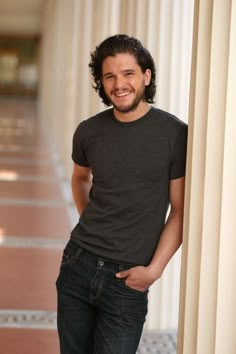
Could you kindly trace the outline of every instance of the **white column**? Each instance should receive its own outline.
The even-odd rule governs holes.
[[[136,22],[135,17],[136,19],[136,0],[122,0],[121,5],[121,28],[122,32],[127,34],[131,36],[134,36],[135,34],[135,30]]]
[[[76,102],[78,91],[78,63],[80,52],[80,43],[78,39],[80,34],[79,24],[80,18],[80,1],[72,0],[67,3],[65,11],[66,20],[64,26],[65,26],[64,47],[66,51],[65,69],[65,78],[63,91],[64,97],[64,103],[62,111],[62,116],[63,130],[61,138],[61,155],[64,166],[66,178],[70,180],[72,172],[73,163],[71,158],[72,144],[72,139],[75,128],[78,123],[78,120],[76,108]]]
[[[217,294],[218,304],[216,312],[216,331],[215,354],[227,353],[231,354],[235,351],[236,345],[236,337],[235,333],[236,323],[236,303],[235,299],[236,289],[235,271],[236,267],[236,259],[235,255],[236,245],[236,211],[234,197],[236,194],[236,170],[235,166],[236,156],[235,141],[236,133],[235,104],[236,80],[236,72],[235,68],[236,56],[236,44],[235,40],[236,26],[236,2],[232,1],[230,28],[229,59],[228,66],[228,77],[230,78],[227,83],[227,87],[226,91],[227,95],[226,101],[225,122],[223,170],[222,187],[222,200],[221,204],[222,210],[221,214],[220,229],[219,271],[218,275]]]
[[[64,102],[64,97],[63,93],[64,81],[65,59],[64,42],[64,29],[65,31],[64,22],[64,5],[63,0],[57,0],[55,3],[54,11],[53,15],[54,19],[54,26],[52,48],[53,61],[51,69],[53,72],[53,90],[50,94],[52,98],[52,112],[51,110],[52,129],[51,133],[54,137],[53,141],[56,145],[55,149],[60,150],[60,140],[62,129],[62,113]]]
[[[114,35],[118,33],[120,33],[121,26],[120,24],[121,18],[120,20],[121,8],[121,0],[109,0],[109,10],[108,14],[109,22],[109,35]]]
[[[40,67],[40,91],[39,104],[40,116],[43,121],[46,122],[49,129],[52,130],[52,122],[51,118],[52,104],[52,93],[54,89],[54,84],[53,67],[54,57],[55,53],[53,44],[54,42],[53,38],[54,32],[54,27],[55,17],[54,13],[55,5],[55,0],[49,0],[44,8],[43,20],[42,31],[41,50]]]
[[[81,7],[80,30],[80,38],[77,39],[80,41],[80,50],[79,73],[79,78],[80,86],[78,90],[78,97],[77,95],[78,102],[78,106],[79,120],[87,118],[92,112],[90,102],[90,100],[93,94],[93,90],[91,86],[91,80],[90,78],[88,64],[90,60],[90,53],[92,46],[92,38],[93,22],[92,24],[93,16],[93,0],[81,1]]]
[[[236,17],[235,0],[230,0],[223,2],[219,0],[197,0],[195,4],[195,18],[190,110],[189,144],[188,163],[188,176],[186,190],[186,211],[185,215],[180,317],[178,354],[185,354],[235,354],[236,338],[234,331],[236,323],[236,314],[235,297],[236,279],[233,270],[236,264],[233,252],[235,248],[236,220],[236,207],[232,196],[236,195],[235,175],[236,177],[235,150],[233,141],[236,135],[235,112],[236,107],[233,95],[235,89],[236,75],[235,67],[236,51],[234,35]]]
[[[134,30],[135,36],[139,39],[144,43],[146,43],[147,37],[147,16],[148,12],[149,2],[148,0],[136,0],[135,9],[136,10],[135,13],[133,8],[133,10],[130,14],[130,17],[133,16],[135,20],[135,25]]]
[[[172,53],[171,50],[172,36],[173,2],[172,0],[160,0],[160,11],[158,19],[159,23],[159,29],[160,33],[159,38],[159,55],[157,63],[158,65],[158,82],[159,88],[157,94],[157,98],[158,106],[165,110],[169,110],[170,104],[170,94],[169,87],[170,83],[171,67],[171,57]]]
[[[92,21],[93,27],[90,48],[89,52],[93,51],[103,40],[112,35],[116,34],[120,32],[120,0],[98,0],[100,1],[93,0],[93,14]],[[90,100],[90,106],[89,115],[94,114],[105,109],[104,105],[101,101],[101,99],[97,93],[91,91]],[[90,74],[88,78],[92,85]],[[88,60],[87,65],[89,64],[90,58],[89,56]]]
[[[160,22],[159,18],[160,14],[160,0],[149,0],[149,4],[147,14],[147,24],[146,22],[147,30],[147,34],[146,43],[147,47],[151,52],[152,55],[155,59],[157,68],[159,71],[159,61],[158,63],[159,53],[160,33],[161,33],[160,26]],[[157,79],[157,85],[158,83],[158,77]]]
[[[193,1],[187,0],[176,1],[168,0],[149,0],[149,5],[147,19],[147,47],[155,59],[157,74],[157,94],[156,96],[157,106],[174,114],[183,120],[187,122],[188,118],[188,103],[190,79],[192,19],[193,11]],[[161,279],[152,286],[149,296],[149,312],[146,325],[147,329],[176,329],[178,325],[178,312],[180,281],[181,250],[179,250],[168,265]]]
[[[193,9],[194,0],[181,0],[177,1],[173,1],[172,16],[172,31],[171,36],[170,63],[169,72],[170,70],[169,85],[169,110],[173,112],[182,119],[186,121],[188,120],[188,105],[189,103],[187,97],[189,97],[190,81],[191,54],[192,44],[192,31]]]

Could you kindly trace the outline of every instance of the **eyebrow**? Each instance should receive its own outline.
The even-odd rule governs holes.
[[[133,73],[136,71],[133,69],[126,69],[121,71],[123,74],[128,73]],[[108,72],[104,74],[103,73],[103,78],[104,78],[110,75],[114,75],[114,73],[112,72]]]
[[[103,78],[114,74],[112,72],[108,72],[102,75]]]

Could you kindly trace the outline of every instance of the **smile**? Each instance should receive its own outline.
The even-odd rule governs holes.
[[[115,92],[114,95],[118,97],[124,97],[129,95],[131,93],[129,92],[122,92],[118,93],[120,92]]]

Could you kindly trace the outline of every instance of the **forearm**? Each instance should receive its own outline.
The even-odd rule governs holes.
[[[75,204],[78,211],[79,215],[81,215],[89,200],[89,193],[91,186],[91,181],[87,179],[81,178],[72,178],[72,184],[71,182],[72,188],[72,192]]]
[[[183,219],[184,203],[184,177],[175,180],[171,180],[170,184],[169,199],[170,199],[171,211],[162,232],[156,249],[149,265],[145,266],[137,266],[117,274],[117,277],[122,278],[126,278],[126,284],[129,286],[142,291],[146,289],[158,279],[160,278],[166,266],[181,244],[182,242]]]
[[[178,210],[176,211],[172,211],[169,216],[162,232],[159,240],[158,245],[151,261],[147,268],[152,273],[154,278],[156,279],[160,278],[165,268],[172,257],[176,252],[180,246],[182,242],[183,220],[183,210]]]

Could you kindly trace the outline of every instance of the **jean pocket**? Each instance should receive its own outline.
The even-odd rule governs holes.
[[[66,264],[69,263],[74,262],[72,261],[77,260],[82,251],[82,250],[77,244],[70,240],[67,244],[63,252],[61,263],[61,266]]]
[[[73,253],[72,255],[69,251],[65,250],[63,252],[61,263],[61,265],[63,265],[70,261],[71,257],[72,259]]]
[[[148,288],[145,290],[144,291],[133,288],[132,288],[126,284],[126,279],[123,279],[123,282],[122,282],[125,288],[131,292],[135,292],[134,293],[143,295],[147,294],[149,290]]]

